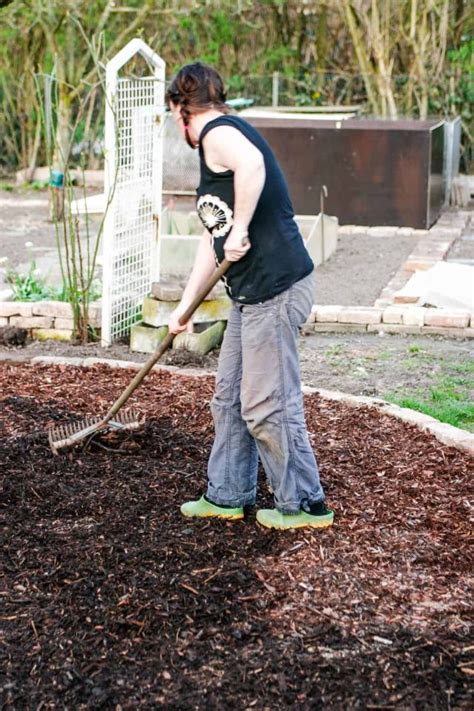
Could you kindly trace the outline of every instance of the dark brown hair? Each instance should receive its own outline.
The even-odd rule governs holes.
[[[214,108],[224,113],[228,113],[229,108],[226,104],[226,95],[222,78],[214,68],[200,62],[196,62],[182,67],[172,81],[166,93],[166,103],[178,104],[185,128],[189,123],[190,116]]]

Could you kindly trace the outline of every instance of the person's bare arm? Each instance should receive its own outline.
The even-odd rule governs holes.
[[[206,231],[201,238],[195,258],[192,270],[179,305],[172,313],[169,320],[168,326],[171,333],[177,333],[187,330],[192,333],[192,318],[184,325],[179,325],[179,319],[186,309],[191,303],[202,287],[212,274],[216,266],[214,254],[211,244],[209,233]]]
[[[207,165],[213,170],[219,171],[229,169],[234,172],[234,208],[233,227],[226,240],[224,248],[226,258],[231,261],[236,261],[245,255],[251,246],[250,241],[243,244],[243,240],[248,234],[248,228],[253,216],[265,182],[265,167],[263,155],[239,130],[231,126],[217,126],[204,137],[203,146]]]

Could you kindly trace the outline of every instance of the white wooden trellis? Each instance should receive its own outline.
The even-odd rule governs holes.
[[[128,333],[141,311],[143,299],[149,292],[154,275],[159,273],[159,256],[158,243],[162,188],[162,127],[164,118],[165,62],[140,39],[133,39],[106,65],[105,165],[104,186],[106,204],[103,243],[102,344],[106,346]],[[119,77],[119,71],[138,52],[150,66],[150,75],[142,77]]]

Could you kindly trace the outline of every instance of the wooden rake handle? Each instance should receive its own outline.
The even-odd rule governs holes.
[[[171,345],[176,334],[168,333],[156,350],[137,373],[130,383],[120,396],[114,403],[106,415],[102,423],[104,425],[119,411],[163,354]],[[183,325],[187,322],[201,304],[205,298],[233,263],[224,259],[220,265],[198,293],[192,302],[179,319],[179,323]]]

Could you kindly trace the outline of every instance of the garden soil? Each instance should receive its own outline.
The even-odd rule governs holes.
[[[314,335],[302,336],[299,341],[302,383],[314,387],[340,391],[352,394],[384,397],[396,393],[406,394],[416,390],[426,390],[435,385],[438,380],[447,377],[459,377],[463,370],[471,371],[474,354],[474,344],[471,340],[446,339],[442,337],[345,333],[336,334],[320,333]],[[28,360],[36,356],[95,357],[141,362],[147,359],[148,355],[131,352],[125,343],[116,343],[110,348],[102,348],[97,343],[83,346],[51,342],[31,342],[24,348],[0,348],[0,360]],[[171,350],[163,356],[160,363],[170,366],[201,368],[210,371],[216,371],[219,351],[215,350],[206,356]],[[465,385],[457,385],[461,392],[464,388],[473,394],[472,375]]]
[[[278,532],[260,528],[251,509],[243,522],[194,521],[181,518],[178,504],[203,493],[213,428],[208,404],[213,390],[213,376],[196,378],[163,371],[152,373],[129,402],[148,419],[143,433],[104,436],[62,456],[51,455],[44,428],[104,411],[129,381],[130,372],[105,367],[81,368],[0,363],[0,455],[3,569],[1,595],[0,697],[4,708],[29,709],[239,708],[338,709],[472,709],[472,637],[470,633],[471,559],[469,553],[469,491],[473,459],[411,426],[372,409],[350,407],[311,395],[304,399],[308,426],[329,503],[335,509],[335,525],[328,530]],[[260,473],[257,506],[271,506],[271,496]]]

